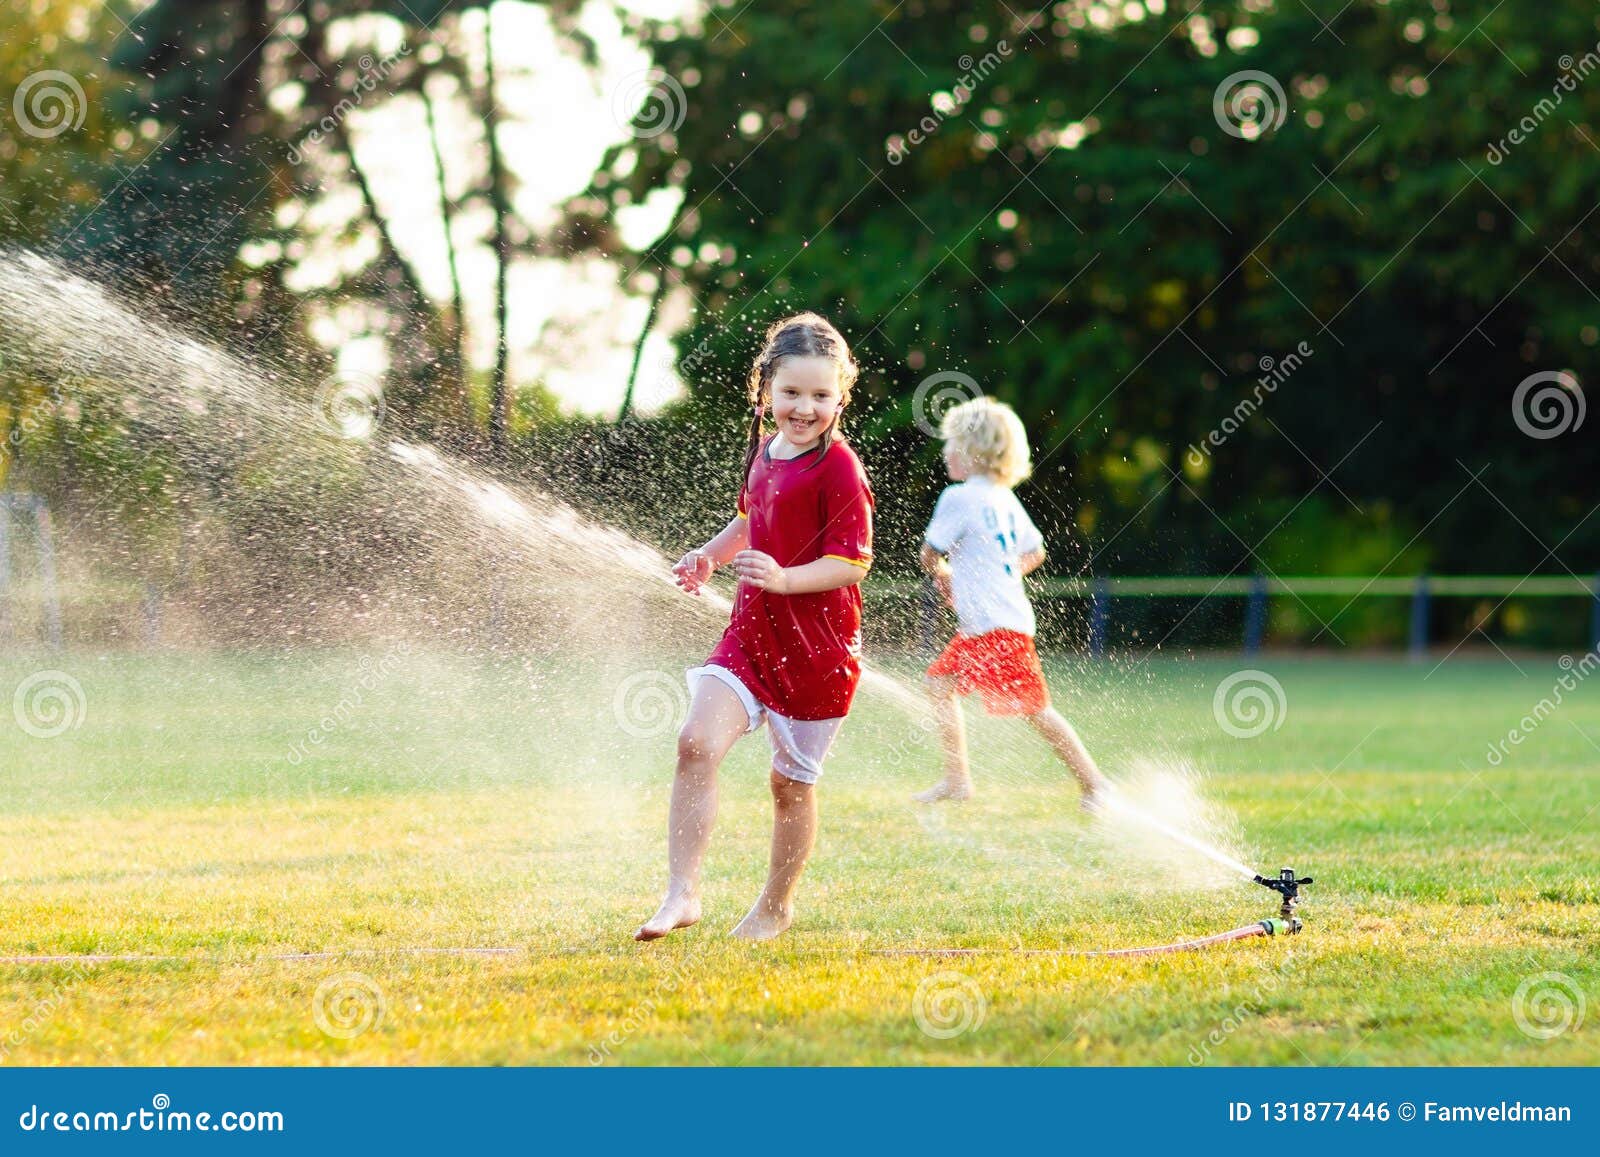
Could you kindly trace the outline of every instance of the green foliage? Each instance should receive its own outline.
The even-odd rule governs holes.
[[[720,10],[699,35],[644,25],[655,59],[687,96],[681,126],[623,145],[589,194],[613,208],[681,183],[686,209],[648,252],[657,268],[689,285],[699,306],[682,341],[694,386],[731,412],[762,325],[788,309],[817,307],[842,325],[866,367],[861,389],[904,424],[917,381],[937,370],[959,370],[1019,408],[1033,435],[1041,473],[1022,496],[1066,530],[1089,523],[1094,570],[1241,572],[1317,551],[1309,524],[1281,518],[1307,494],[1333,495],[1326,474],[1369,514],[1350,514],[1342,539],[1401,545],[1413,537],[1441,571],[1592,566],[1600,548],[1600,519],[1589,519],[1600,445],[1578,431],[1548,442],[1525,437],[1511,420],[1511,393],[1533,371],[1570,368],[1582,382],[1593,365],[1600,258],[1594,239],[1600,79],[1575,79],[1600,37],[1594,10],[1512,0],[1486,13],[1429,0],[1332,4],[1192,3],[1119,6],[1109,28],[1093,24],[1110,9],[1063,3],[1033,16],[1003,4],[918,0],[900,5],[813,3]],[[1247,139],[1223,129],[1213,101],[1240,70],[1267,72],[1282,89],[1282,126]],[[1262,358],[1281,361],[1304,342],[1311,352],[1196,474],[1180,461],[1256,390]],[[1496,166],[1485,154],[1566,77],[1572,83],[1550,117]],[[952,97],[960,77],[980,73],[962,102]],[[886,482],[899,463],[877,462]]]

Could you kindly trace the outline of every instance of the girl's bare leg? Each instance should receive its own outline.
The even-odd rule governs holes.
[[[1027,718],[1029,723],[1052,747],[1057,755],[1077,779],[1082,789],[1084,805],[1089,808],[1110,785],[1093,760],[1073,727],[1052,706]]]
[[[974,791],[968,763],[964,722],[954,679],[950,677],[929,677],[925,683],[940,736],[944,762],[944,782],[914,796],[918,802],[933,803],[949,800],[958,801],[970,798]]]
[[[722,759],[748,727],[749,717],[733,690],[713,677],[699,678],[693,701],[678,740],[678,758],[669,814],[669,879],[666,896],[656,913],[634,933],[637,940],[652,940],[697,922],[701,916],[700,878],[718,806],[716,774]]]
[[[774,827],[767,883],[755,905],[733,931],[733,935],[752,940],[771,940],[789,927],[793,917],[793,896],[806,863],[814,846],[818,824],[815,786],[787,778],[773,769],[770,779],[774,802]]]

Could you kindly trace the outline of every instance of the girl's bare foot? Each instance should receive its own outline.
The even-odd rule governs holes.
[[[942,782],[934,787],[917,794],[913,798],[916,802],[931,804],[945,801],[958,802],[970,799],[974,793],[973,785],[970,780],[959,783]]]
[[[675,930],[691,926],[701,919],[701,902],[697,896],[679,896],[669,895],[655,914],[635,932],[634,938],[639,941],[648,941],[660,938]]]
[[[732,931],[733,936],[752,941],[764,941],[776,938],[791,925],[793,917],[792,907],[776,908],[759,899],[756,904],[746,916]]]

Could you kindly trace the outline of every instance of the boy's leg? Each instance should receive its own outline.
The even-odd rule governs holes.
[[[913,797],[919,802],[932,803],[948,800],[966,800],[974,793],[968,762],[964,723],[957,691],[956,678],[949,676],[928,676],[925,684],[939,732],[944,762],[944,782]]]
[[[729,749],[749,727],[750,716],[734,691],[715,677],[703,676],[697,680],[693,701],[678,740],[678,758],[669,814],[669,880],[666,896],[657,912],[635,932],[635,939],[650,940],[699,921],[701,913],[700,874],[718,807],[716,771]]]
[[[1109,785],[1085,747],[1075,730],[1052,706],[1026,718],[1029,723],[1052,747],[1057,755],[1076,777],[1082,789],[1086,806],[1091,804]]]
[[[774,805],[774,825],[767,883],[750,911],[733,931],[734,935],[753,940],[766,940],[777,936],[789,927],[793,917],[793,897],[803,870],[814,846],[818,823],[815,785],[790,779],[774,769],[770,776]]]

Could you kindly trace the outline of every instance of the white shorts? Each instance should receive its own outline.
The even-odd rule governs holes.
[[[737,675],[725,668],[713,664],[687,669],[686,677],[692,696],[699,678],[709,676],[728,686],[739,699],[749,718],[747,734],[756,730],[765,722],[768,726],[775,771],[789,779],[806,784],[815,784],[821,775],[824,761],[845,717],[821,720],[795,720],[778,714],[759,702]]]

